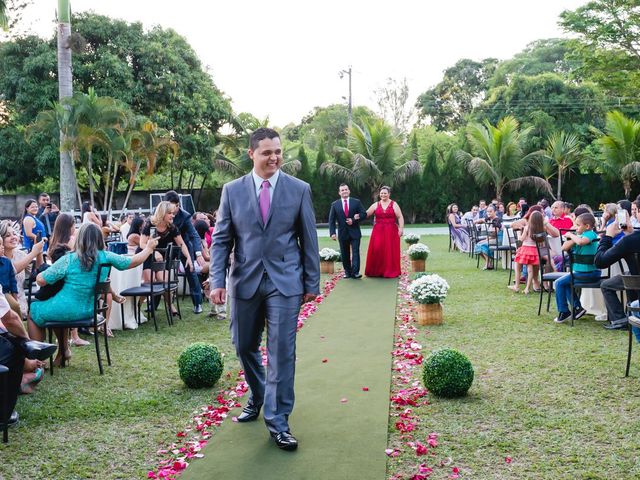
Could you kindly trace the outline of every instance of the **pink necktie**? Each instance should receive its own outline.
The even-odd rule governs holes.
[[[345,217],[348,217],[348,204],[346,199],[343,200],[344,204],[344,211]]]
[[[259,197],[259,204],[262,217],[264,225],[266,222],[270,206],[270,196],[269,192],[270,184],[268,180],[264,180],[261,189]]]

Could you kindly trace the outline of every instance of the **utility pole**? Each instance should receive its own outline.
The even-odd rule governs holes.
[[[348,127],[350,130],[352,123],[352,67],[350,64],[347,70],[341,70],[339,73],[341,80],[345,74],[348,75],[348,87],[349,91],[348,98]]]

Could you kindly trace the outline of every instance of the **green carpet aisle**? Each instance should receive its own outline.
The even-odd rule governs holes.
[[[342,279],[328,298],[298,334],[297,348],[296,403],[290,422],[291,429],[301,444],[296,452],[281,452],[270,439],[261,415],[257,422],[240,424],[227,419],[203,452],[206,457],[194,461],[180,478],[184,480],[307,479],[312,480],[369,479],[385,479],[389,398],[397,280],[363,278],[359,280]]]

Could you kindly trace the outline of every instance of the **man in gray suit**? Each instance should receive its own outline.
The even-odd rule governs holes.
[[[282,160],[282,149],[278,132],[267,128],[259,128],[251,136],[249,154],[254,166],[251,173],[224,185],[211,250],[210,286],[212,303],[223,304],[228,293],[231,300],[231,336],[251,391],[251,396],[238,421],[245,422],[256,420],[262,406],[265,422],[278,447],[287,450],[296,450],[298,443],[290,431],[288,421],[294,402],[295,345],[298,314],[302,303],[314,300],[319,291],[319,255],[310,185],[280,171]],[[266,378],[259,349],[265,324],[267,328],[267,350],[268,364]],[[227,286],[225,278],[232,249],[234,257]]]

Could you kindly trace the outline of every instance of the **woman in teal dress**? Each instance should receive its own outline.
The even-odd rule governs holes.
[[[30,317],[28,322],[30,339],[44,340],[45,333],[42,326],[46,322],[60,323],[60,328],[54,330],[60,344],[65,323],[91,318],[93,314],[94,302],[94,292],[99,264],[106,263],[119,270],[126,270],[140,265],[153,251],[157,243],[156,239],[150,239],[144,250],[131,257],[119,255],[106,251],[101,230],[95,224],[89,223],[81,226],[76,241],[76,250],[65,255],[56,261],[50,268],[39,274],[36,281],[41,287],[64,279],[63,288],[54,296],[44,301],[34,302],[31,306]],[[56,360],[60,361],[63,350],[59,347]],[[68,348],[64,351],[65,359],[71,357]]]

